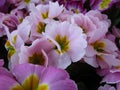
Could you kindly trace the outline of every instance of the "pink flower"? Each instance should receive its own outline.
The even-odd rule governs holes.
[[[34,89],[39,90],[77,90],[77,86],[76,86],[74,81],[70,80],[69,77],[68,73],[61,69],[56,68],[52,67],[45,68],[45,67],[29,64],[21,64],[17,66],[12,70],[12,73],[14,77],[11,77],[6,75],[2,75],[0,74],[0,88],[2,90],[11,90],[9,89],[14,90],[14,89],[25,90],[31,90],[29,89],[36,90]],[[3,72],[0,72],[1,73]]]
[[[38,18],[47,19],[47,18],[52,19],[58,17],[62,12],[64,9],[64,7],[63,6],[58,4],[58,2],[54,2],[53,4],[53,2],[49,2],[49,4],[45,5],[40,4],[42,5],[37,5],[34,9],[34,7],[31,8],[32,12],[30,13],[35,13],[33,14],[37,17],[38,17],[37,13],[38,14],[41,16]],[[54,9],[54,7],[55,7],[55,8]]]
[[[31,63],[41,65],[48,66],[48,59],[49,59],[47,55],[48,55],[48,53],[55,47],[51,44],[53,43],[51,43],[45,38],[40,38],[42,39],[37,39],[33,42],[31,46],[21,46],[20,52],[19,55],[19,61],[20,65],[22,63]]]
[[[85,61],[86,62],[91,65],[95,67],[101,66],[99,67],[103,68],[111,68],[112,66],[116,66],[120,65],[120,60],[116,57],[117,56],[113,54],[118,50],[115,44],[111,41],[107,39],[102,39],[100,40],[90,44],[86,49],[86,56],[84,57]]]
[[[100,38],[104,37],[107,32],[110,25],[110,21],[107,17],[106,15],[102,14],[98,11],[94,10],[90,10],[90,11],[85,14],[86,15],[80,14],[79,14],[75,15],[77,14],[73,15],[73,19],[74,18],[76,24],[82,28],[85,34],[86,33],[87,34],[87,38],[89,43],[94,42],[97,40],[102,39]]]
[[[49,62],[54,65],[62,68],[66,68],[69,64],[70,66],[71,60],[72,62],[76,62],[78,61],[83,57],[85,53],[85,49],[87,45],[86,39],[84,34],[83,33],[82,29],[75,24],[70,24],[70,23],[66,21],[64,22],[60,22],[62,23],[56,22],[51,23],[46,26],[45,33],[44,33],[47,38],[53,43],[56,45],[54,49],[50,54],[49,52],[49,57],[52,62],[53,63]]]

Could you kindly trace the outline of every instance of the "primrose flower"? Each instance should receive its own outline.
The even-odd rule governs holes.
[[[120,60],[116,58],[117,57],[113,54],[118,50],[116,46],[113,42],[108,39],[102,39],[100,40],[90,44],[86,49],[86,54],[85,58],[84,58],[87,63],[95,67],[101,66],[99,67],[104,68],[111,68],[112,66],[116,66],[120,65]]]
[[[19,34],[23,40],[24,42],[31,41],[31,42],[38,38],[40,38],[44,35],[41,34],[45,31],[46,24],[51,22],[54,21],[54,18],[57,18],[62,12],[64,8],[62,7],[64,6],[58,6],[60,5],[56,2],[54,3],[52,2],[48,2],[50,3],[46,5],[42,5],[42,4],[35,6],[37,7],[33,6],[31,9],[31,12],[29,16],[25,17],[25,18],[21,24],[19,25],[17,31],[18,29]],[[54,8],[55,7],[57,8]]]
[[[61,69],[56,68],[52,67],[45,68],[45,67],[29,64],[19,64],[21,65],[17,65],[12,71],[12,73],[14,77],[11,77],[6,75],[2,75],[0,74],[0,88],[2,90],[77,90],[77,87],[74,81],[70,80],[69,77],[68,73]],[[1,73],[3,72],[0,72]]]
[[[21,46],[21,50],[19,54],[19,61],[20,65],[22,63],[29,63],[41,65],[48,66],[48,56],[47,55],[50,51],[51,50],[55,47],[51,44],[53,43],[51,43],[45,38],[40,38],[42,39],[37,39],[33,42],[31,46]]]
[[[59,22],[55,22],[48,24],[47,24],[44,35],[53,43],[55,44],[55,45],[54,49],[50,52],[48,56],[50,59],[51,61],[49,62],[55,66],[62,67],[60,68],[65,68],[72,62],[70,61],[75,62],[76,62],[80,60],[85,54],[85,49],[87,45],[86,38],[86,37],[83,33],[82,29],[75,24],[70,24],[69,22],[65,21],[60,23]]]
[[[102,14],[98,11],[94,10],[90,10],[90,11],[85,14],[86,15],[79,13],[81,14],[76,14],[71,17],[75,20],[75,23],[82,28],[85,34],[87,34],[87,40],[89,43],[94,42],[97,40],[102,39],[100,38],[104,37],[107,32],[110,25],[111,24],[109,19],[108,19],[106,15]]]
[[[34,7],[32,11],[34,12],[34,15],[39,15],[38,14],[40,15],[39,19],[41,17],[43,19],[48,19],[46,18],[52,19],[57,17],[61,14],[64,9],[63,5],[59,5],[58,2],[52,3],[54,2],[49,2],[49,4],[45,5],[37,5],[35,10],[35,8]],[[35,16],[37,17],[39,16]],[[55,8],[54,9],[54,7],[55,7]]]

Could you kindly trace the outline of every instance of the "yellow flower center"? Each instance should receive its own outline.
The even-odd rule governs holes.
[[[45,31],[45,27],[46,25],[41,22],[39,22],[37,26],[37,30],[36,31],[41,34],[41,33]]]
[[[12,87],[11,90],[36,90],[37,89],[39,84],[39,80],[37,76],[34,74],[32,74],[26,78],[21,86],[18,84]]]
[[[47,84],[42,84],[38,86],[37,90],[49,90],[49,88]]]
[[[100,8],[101,10],[107,8],[108,8],[108,6],[111,1],[112,0],[102,0],[102,2],[100,4]]]
[[[31,0],[24,0],[24,2],[28,4],[30,1]]]
[[[14,86],[9,90],[25,90],[21,87],[23,86],[21,86],[18,84]]]
[[[55,37],[55,39],[60,46],[61,50],[62,53],[67,52],[69,49],[69,41],[66,36],[62,36],[58,35]],[[55,49],[56,49],[56,48],[55,47]],[[58,50],[58,52],[59,52],[59,51]]]
[[[96,51],[101,52],[105,51],[103,49],[105,45],[103,42],[99,42],[97,41],[93,44],[92,45]]]
[[[42,18],[44,19],[48,18],[48,12],[44,13],[41,13]]]
[[[37,86],[38,88],[39,81],[38,77],[34,74],[32,74],[26,78],[23,83],[22,86],[24,89],[25,90],[36,90]]]

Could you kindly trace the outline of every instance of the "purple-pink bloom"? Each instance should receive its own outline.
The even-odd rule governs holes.
[[[70,80],[69,77],[68,73],[64,70],[52,67],[46,67],[48,68],[40,66],[31,64],[21,64],[17,66],[12,70],[12,73],[14,77],[11,77],[6,75],[2,75],[0,74],[0,88],[2,90],[16,90],[14,89],[19,90],[77,90],[77,87],[74,81]],[[1,73],[3,72],[0,72]]]
[[[118,49],[114,43],[108,39],[102,39],[100,40],[95,42],[88,45],[86,49],[86,56],[84,58],[87,63],[95,67],[101,66],[99,67],[104,68],[111,68],[113,66],[119,66],[120,64],[120,60],[115,56],[119,56],[114,54]]]
[[[86,38],[86,37],[81,28],[76,25],[77,24],[66,22],[68,21],[66,21],[59,23],[60,22],[55,22],[51,23],[46,26],[45,33],[44,33],[47,38],[53,43],[55,44],[55,48],[49,53],[48,57],[50,58],[50,62],[48,63],[50,63],[54,66],[60,67],[61,68],[65,68],[71,64],[71,60],[72,62],[76,62],[80,60],[85,54],[85,49],[87,45]]]
[[[90,11],[85,14],[86,15],[79,13],[81,14],[75,14],[72,16],[74,19],[76,24],[82,28],[85,34],[86,32],[87,36],[87,39],[88,43],[95,42],[95,41],[100,39],[104,37],[107,32],[110,25],[111,24],[110,21],[105,14],[103,14],[100,12],[96,10],[90,10]]]

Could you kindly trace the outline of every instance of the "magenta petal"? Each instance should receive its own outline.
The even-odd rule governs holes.
[[[13,74],[21,84],[22,84],[25,79],[30,75],[34,73],[35,67],[34,65],[30,64],[21,64],[16,66],[15,66],[13,70],[12,69]]]
[[[11,88],[15,85],[20,85],[14,80],[16,79],[6,76],[0,76],[0,90],[11,90]]]
[[[60,80],[65,80],[66,78],[70,78],[69,77],[68,73],[64,70],[52,67],[47,67],[49,68],[46,68],[42,75],[42,79],[41,83],[48,82],[46,83],[51,84],[55,83]]]
[[[0,75],[5,75],[6,76],[13,77],[12,73],[9,72],[6,68],[0,67]]]
[[[64,79],[66,80],[61,80],[57,82],[50,86],[50,90],[78,90],[77,87],[73,81],[68,79]]]

